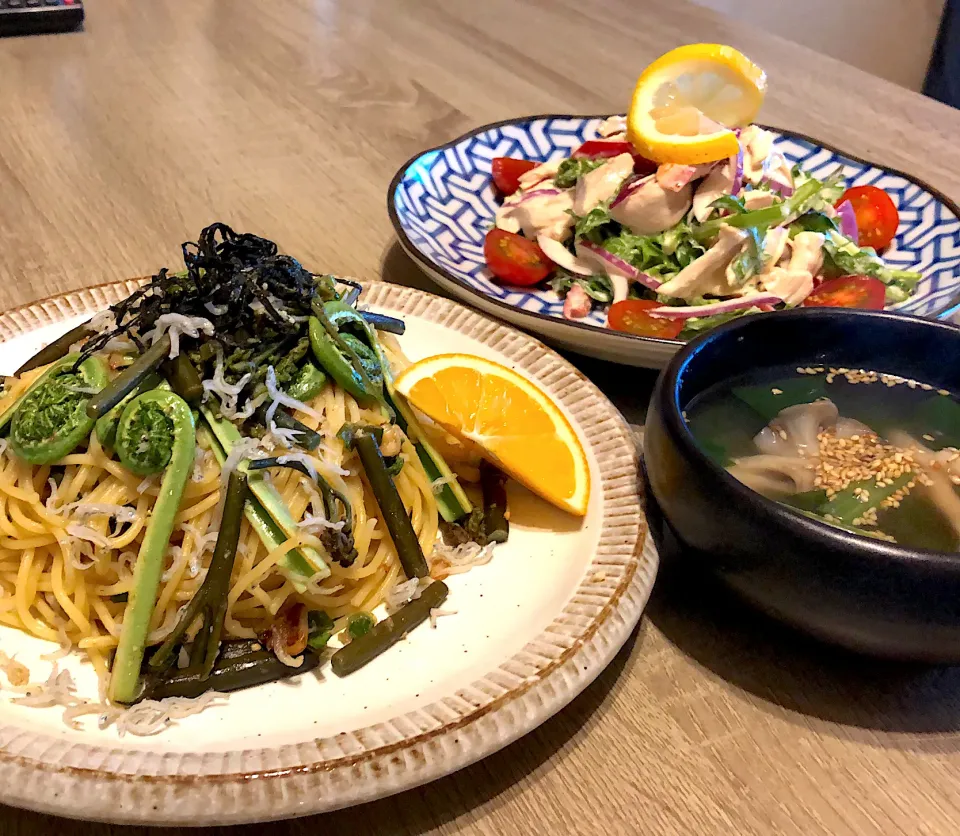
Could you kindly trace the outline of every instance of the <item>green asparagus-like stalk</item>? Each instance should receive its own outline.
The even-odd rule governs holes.
[[[84,324],[76,327],[65,334],[39,351],[16,370],[15,376],[19,376],[27,372],[60,360],[66,356],[71,346],[93,334],[88,325]]]
[[[209,677],[217,659],[224,620],[226,615],[230,580],[236,556],[247,491],[247,479],[237,470],[230,474],[218,537],[206,576],[201,586],[180,618],[177,625],[148,663],[151,668],[162,669],[168,665],[177,646],[183,642],[186,632],[199,616],[204,618],[193,644],[190,656],[190,669],[198,671],[203,679]]]
[[[169,335],[165,334],[154,343],[129,366],[125,369],[106,387],[90,400],[87,406],[87,414],[92,420],[97,420],[116,406],[146,378],[162,364],[170,352],[171,342]]]
[[[421,578],[429,575],[429,568],[409,517],[381,454],[374,428],[360,427],[343,436],[348,445],[356,449],[367,478],[395,547],[407,578]]]
[[[148,456],[151,463],[162,457],[151,451],[139,452],[143,440],[151,447],[159,438],[154,423],[141,423],[142,412],[158,407],[169,422],[172,441],[158,497],[150,517],[135,566],[133,583],[125,610],[119,644],[113,667],[109,690],[111,699],[120,703],[131,703],[138,697],[140,671],[166,552],[185,486],[192,473],[195,455],[195,425],[193,415],[187,403],[171,392],[154,390],[136,397],[125,409],[117,432],[117,448],[122,460],[141,462]]]
[[[367,664],[399,641],[411,630],[428,619],[432,609],[439,608],[449,593],[448,587],[442,582],[433,582],[422,591],[419,597],[406,604],[387,618],[371,627],[367,632],[351,641],[335,653],[331,660],[331,669],[338,676],[346,676]]]
[[[269,547],[273,537],[279,536],[273,547],[298,534],[299,527],[277,490],[260,473],[249,473],[246,461],[238,466],[242,473],[247,473],[250,491],[258,501],[259,509],[252,501],[247,503],[247,518],[255,528],[262,541]],[[279,564],[298,591],[305,591],[307,582],[312,578],[321,579],[330,575],[330,570],[319,552],[307,546],[289,552]],[[214,453],[219,446],[223,456],[221,465],[232,448],[242,437],[239,431],[231,422],[219,418],[203,406],[200,411],[215,440]]]

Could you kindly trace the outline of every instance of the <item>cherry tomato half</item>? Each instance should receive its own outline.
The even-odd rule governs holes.
[[[639,175],[645,175],[653,173],[657,170],[658,164],[636,153],[634,146],[629,141],[587,140],[570,155],[575,158],[602,159],[617,156],[624,153],[630,153],[634,159],[634,172]]]
[[[659,164],[637,153],[633,153],[634,165],[634,174],[641,176],[646,176],[657,171]]]
[[[634,148],[630,142],[617,140],[587,140],[572,153],[572,158],[582,158],[597,159],[614,157],[624,153],[634,153]]]
[[[677,337],[683,328],[683,320],[651,317],[648,312],[663,305],[651,300],[628,299],[614,303],[608,310],[608,325],[612,329],[641,336],[673,339]]]
[[[803,301],[802,306],[819,306],[857,308],[879,310],[884,309],[886,288],[882,281],[871,277],[860,275],[849,275],[825,281]]]
[[[497,188],[503,195],[511,195],[519,189],[519,178],[524,174],[537,166],[538,162],[506,157],[497,157],[492,162],[492,177]]]
[[[517,234],[498,229],[494,229],[486,234],[484,245],[484,256],[490,270],[501,283],[518,286],[529,286],[534,285],[546,278],[553,269],[553,265],[536,243]]]
[[[899,224],[899,214],[893,201],[886,192],[876,186],[855,186],[846,190],[837,205],[848,202],[852,205],[857,221],[860,246],[868,246],[878,250],[888,246],[896,234]]]

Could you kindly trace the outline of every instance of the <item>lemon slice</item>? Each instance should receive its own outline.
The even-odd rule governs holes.
[[[638,80],[627,117],[628,137],[642,155],[656,162],[695,165],[723,159],[738,153],[738,142],[732,128],[746,125],[753,121],[763,102],[766,86],[766,73],[733,47],[716,44],[693,44],[673,49],[647,67]]]
[[[405,369],[396,379],[394,388],[414,406],[454,436],[475,443],[483,455],[516,480],[552,504],[578,516],[586,515],[590,492],[590,473],[585,451],[576,433],[557,404],[530,380],[501,364],[472,355],[446,354],[426,358]]]

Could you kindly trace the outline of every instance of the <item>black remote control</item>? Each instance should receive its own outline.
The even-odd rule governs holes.
[[[37,34],[69,31],[77,28],[83,23],[84,11],[81,0],[0,0],[0,36]]]

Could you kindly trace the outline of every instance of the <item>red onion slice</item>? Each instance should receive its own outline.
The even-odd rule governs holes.
[[[534,189],[525,193],[516,201],[510,204],[504,205],[518,206],[534,198],[543,198],[562,194],[563,190],[555,188],[546,188],[542,189]]]
[[[782,302],[782,299],[771,294],[756,294],[756,295],[720,301],[703,305],[678,307],[664,306],[647,311],[650,316],[674,319],[687,319],[724,313],[766,305],[772,305]]]
[[[612,202],[610,206],[611,209],[625,200],[642,187],[655,178],[655,174],[649,174],[647,175],[630,177],[625,181],[616,197]]]
[[[571,154],[571,158],[598,159],[612,158],[624,153],[633,153],[633,145],[628,141],[616,139],[599,138],[592,140],[587,140]]]
[[[845,201],[835,208],[837,208],[840,232],[844,236],[859,246],[859,234],[858,225],[855,212],[852,205],[849,201]]]
[[[744,155],[742,145],[741,145],[736,156],[730,158],[733,163],[733,185],[730,194],[733,196],[737,196],[741,190],[743,183],[744,161]]]
[[[609,276],[619,276],[639,283],[654,291],[662,284],[659,280],[640,271],[628,262],[618,257],[601,247],[586,241],[580,241],[577,245],[578,253],[583,260],[595,265]]]

